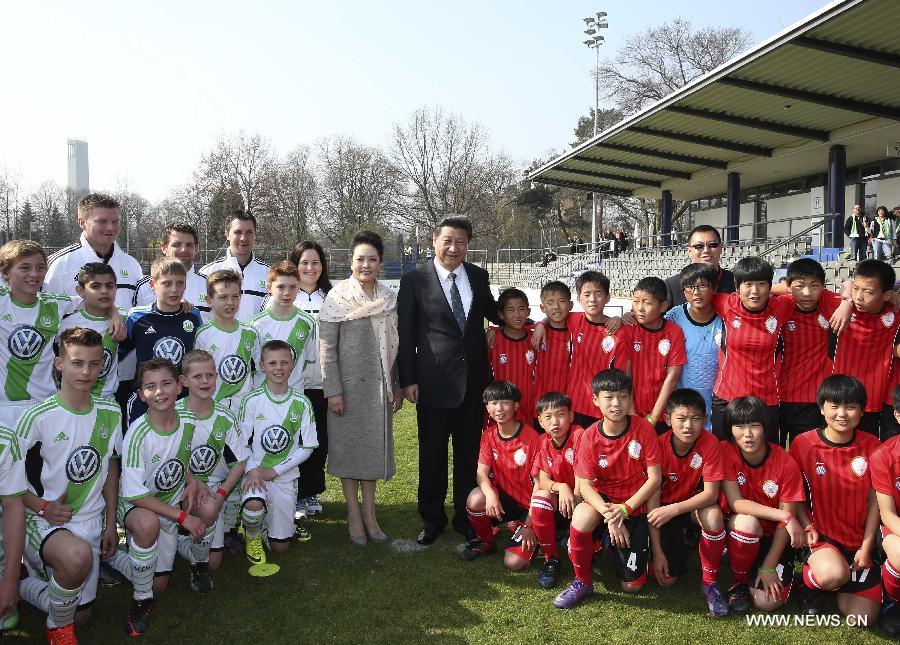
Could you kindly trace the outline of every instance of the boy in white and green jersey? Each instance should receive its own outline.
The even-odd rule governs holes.
[[[103,343],[103,363],[100,373],[92,391],[95,396],[114,397],[119,385],[118,368],[118,342],[112,339],[109,329],[109,323],[115,307],[116,285],[116,276],[112,267],[101,262],[84,264],[77,277],[76,293],[82,300],[82,308],[65,317],[60,324],[59,332],[78,327],[92,329],[101,335]]]
[[[0,631],[16,626],[18,619],[17,603],[19,595],[19,564],[23,555],[24,543],[24,511],[23,498],[26,488],[26,481],[24,461],[17,438],[14,431],[4,426],[0,426],[0,509],[0,522],[2,529],[0,536],[0,603]]]
[[[261,537],[264,522],[267,530],[269,546],[274,553],[286,551],[294,534],[294,514],[299,466],[317,446],[315,426],[311,403],[307,397],[289,385],[289,377],[294,365],[291,346],[280,340],[271,340],[262,347],[261,368],[267,378],[262,386],[252,391],[242,402],[239,417],[245,436],[251,436],[251,453],[243,483],[242,521],[247,537],[246,555],[253,565],[267,563]]]
[[[105,556],[113,555],[118,541],[115,510],[118,486],[118,452],[121,447],[121,412],[115,401],[93,396],[91,391],[104,363],[102,338],[98,332],[84,328],[72,328],[61,333],[59,343],[60,356],[54,360],[61,376],[61,391],[26,411],[20,420],[16,430],[22,454],[34,453],[29,459],[29,488],[24,497],[26,533],[25,560],[32,575],[21,582],[21,597],[47,614],[47,637],[50,642],[67,642],[65,636],[74,637],[74,621],[86,622],[96,595],[101,545]]]
[[[241,292],[241,275],[231,270],[218,270],[207,277],[207,302],[212,313],[211,320],[197,330],[194,346],[210,353],[216,362],[218,386],[213,399],[235,412],[242,398],[252,389],[252,370],[259,360],[259,343],[256,330],[247,324],[239,322],[235,317],[240,306]]]
[[[250,319],[249,324],[257,330],[261,346],[271,340],[281,340],[287,342],[291,349],[294,366],[290,374],[289,385],[301,391],[304,389],[303,371],[306,364],[314,362],[316,354],[314,350],[317,340],[315,336],[316,322],[312,316],[294,305],[300,282],[300,278],[296,265],[287,261],[281,261],[270,267],[267,285],[271,295],[269,300],[270,306]],[[258,384],[263,379],[257,379]]]
[[[119,521],[125,525],[129,553],[117,552],[108,563],[132,581],[134,589],[132,608],[125,623],[126,634],[138,637],[148,630],[154,592],[165,590],[177,550],[177,525],[183,527],[197,543],[201,541],[215,521],[216,513],[212,501],[188,469],[194,425],[193,415],[176,411],[175,404],[184,380],[168,359],[152,358],[138,365],[137,377],[138,395],[149,410],[131,424],[124,438],[122,449],[122,471],[118,504]],[[194,510],[189,513],[180,507],[185,499]]]
[[[192,414],[194,422],[190,468],[195,477],[206,486],[219,510],[211,541],[206,540],[195,547],[183,535],[179,539],[179,553],[190,555],[191,563],[191,585],[194,590],[203,593],[210,591],[212,586],[208,571],[218,569],[222,560],[226,520],[230,520],[230,526],[234,526],[240,501],[239,490],[235,487],[241,480],[249,453],[246,440],[243,436],[235,416],[224,406],[214,401],[213,395],[216,390],[216,366],[213,358],[206,350],[194,349],[186,355],[182,363],[182,373],[190,394],[176,404],[176,410]],[[233,490],[238,493],[236,503],[230,507],[227,503]]]

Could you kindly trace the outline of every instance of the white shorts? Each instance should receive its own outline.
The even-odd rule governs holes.
[[[266,509],[266,521],[268,540],[285,542],[293,539],[295,532],[294,516],[296,505],[297,488],[298,484],[296,479],[284,482],[272,481],[266,482],[266,490],[260,491],[245,491],[242,496],[242,507],[248,500],[258,499],[264,502]]]
[[[26,411],[40,402],[35,400],[27,400],[29,401],[7,402],[0,403],[0,424],[7,427],[14,431],[20,419]]]
[[[211,551],[222,551],[224,548],[224,536],[225,532],[224,525],[224,517],[225,505],[224,502],[217,517],[213,532],[210,548]],[[208,482],[208,486],[210,493],[214,496],[218,495],[217,491],[221,486],[223,482]]]
[[[42,550],[47,539],[59,530],[66,530],[89,545],[93,553],[92,566],[81,592],[78,604],[78,609],[83,609],[91,605],[96,598],[103,522],[102,514],[84,521],[71,521],[61,525],[52,525],[45,519],[31,512],[25,512],[25,542],[24,557],[29,569],[41,577],[49,580],[52,570],[43,559]]]
[[[160,527],[157,545],[157,564],[155,572],[156,576],[170,575],[177,554],[178,532],[178,524],[167,517],[158,516]],[[118,504],[118,516],[119,524],[126,528],[126,537],[130,542],[131,536],[125,523],[125,516],[136,506],[128,501],[120,498]]]

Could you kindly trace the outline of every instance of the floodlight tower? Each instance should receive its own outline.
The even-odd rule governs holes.
[[[595,15],[584,18],[587,28],[584,32],[589,38],[582,43],[595,51],[594,83],[595,87],[595,104],[593,126],[593,135],[597,136],[598,126],[599,98],[600,94],[599,61],[600,48],[603,44],[605,39],[599,30],[608,28],[607,12],[599,11]],[[592,191],[592,208],[591,249],[596,251],[597,243],[598,203],[597,192]]]

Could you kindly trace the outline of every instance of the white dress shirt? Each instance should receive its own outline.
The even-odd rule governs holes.
[[[456,283],[462,302],[466,318],[468,318],[473,298],[473,292],[463,263],[452,272],[456,275]],[[436,258],[433,261],[443,291],[452,313],[451,288],[451,280],[449,276],[451,272],[442,266]]]

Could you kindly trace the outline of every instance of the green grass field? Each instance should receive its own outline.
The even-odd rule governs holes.
[[[266,579],[250,578],[244,558],[227,557],[222,569],[214,574],[215,590],[205,597],[189,591],[186,563],[177,561],[169,590],[158,596],[150,632],[142,640],[146,643],[420,643],[592,643],[596,642],[737,644],[746,643],[876,643],[885,641],[874,632],[846,627],[748,627],[743,618],[710,619],[698,592],[697,568],[673,589],[661,590],[650,582],[645,593],[629,596],[621,592],[607,561],[598,558],[594,598],[571,611],[559,611],[550,604],[555,592],[540,590],[535,584],[536,568],[520,574],[504,571],[499,556],[466,564],[455,559],[460,537],[446,532],[434,546],[421,550],[413,542],[420,526],[416,510],[417,457],[414,409],[408,404],[396,419],[398,475],[378,489],[381,527],[392,537],[388,544],[354,547],[347,538],[339,482],[330,479],[324,514],[306,523],[313,535],[312,542],[293,544],[289,553],[270,558],[283,567],[276,576]],[[81,643],[125,642],[122,624],[132,593],[127,583],[111,589],[101,588],[90,624],[78,630]],[[22,602],[20,626],[6,637],[10,641],[41,642],[44,617]],[[566,584],[572,574],[568,562],[564,574]],[[793,598],[788,610],[797,609]]]

